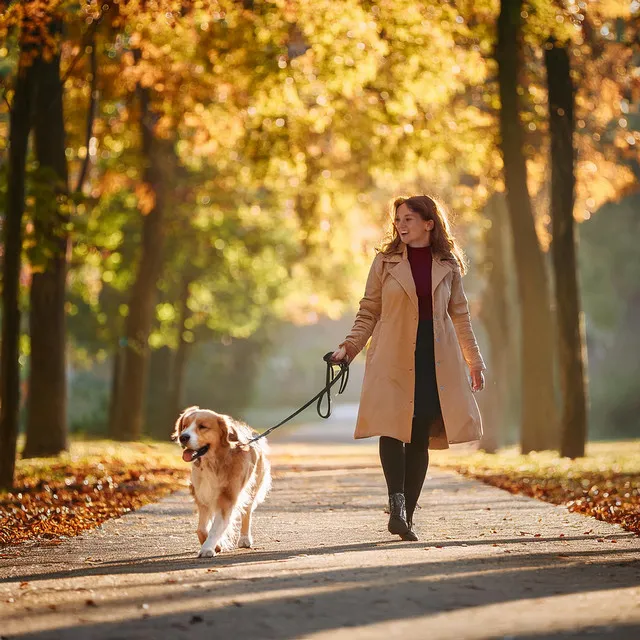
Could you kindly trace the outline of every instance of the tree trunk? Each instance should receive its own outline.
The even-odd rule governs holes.
[[[501,146],[504,164],[504,173],[507,201],[513,235],[515,261],[521,307],[522,387],[521,446],[523,452],[556,448],[558,443],[556,402],[554,384],[553,329],[547,278],[542,254],[536,233],[527,184],[526,160],[523,151],[523,131],[519,117],[518,98],[519,40],[522,4],[520,0],[501,0],[501,10],[498,22],[498,40],[496,53],[501,104],[500,117]]]
[[[575,187],[573,134],[574,128],[574,91],[570,73],[570,64],[567,49],[550,41],[545,51],[545,62],[548,79],[552,178],[551,183],[552,251],[555,279],[556,311],[558,331],[560,380],[563,403],[560,454],[571,458],[584,456],[587,431],[587,399],[585,375],[586,365],[585,334],[577,278],[575,225],[573,216]]]
[[[27,414],[26,441],[23,457],[55,456],[68,448],[67,427],[66,341],[65,303],[68,235],[65,226],[69,216],[59,208],[65,206],[68,193],[68,182],[63,111],[63,89],[60,77],[60,55],[56,52],[49,62],[39,57],[35,62],[38,97],[35,108],[34,132],[36,157],[41,169],[50,170],[55,174],[54,199],[50,196],[37,198],[34,225],[38,247],[44,255],[42,269],[33,274],[30,296],[30,337],[31,349]],[[53,22],[52,30],[59,29],[60,25]]]
[[[185,276],[183,282],[183,286],[180,299],[180,311],[178,348],[175,355],[173,366],[171,391],[169,409],[169,415],[176,418],[183,408],[184,384],[186,368],[191,344],[184,339],[184,334],[187,329],[185,325],[191,314],[188,304],[191,280],[191,276]]]
[[[0,368],[0,488],[11,488],[14,480],[17,439],[19,423],[20,388],[19,344],[20,334],[20,318],[19,299],[22,241],[22,224],[25,194],[25,167],[33,99],[32,93],[33,81],[33,68],[25,68],[21,63],[18,70],[10,117],[6,210],[4,215],[3,244],[2,319],[2,338]]]
[[[112,361],[111,387],[109,396],[108,433],[111,438],[115,438],[119,430],[117,426],[117,414],[122,374],[122,349],[119,344],[115,344]]]
[[[149,363],[148,383],[146,391],[145,434],[155,439],[167,441],[171,432],[175,418],[171,410],[172,376],[173,366],[176,351],[167,345],[157,349],[150,350]]]
[[[156,283],[161,273],[164,238],[164,192],[162,162],[172,152],[154,138],[153,115],[150,109],[149,90],[140,88],[141,112],[142,148],[145,163],[144,180],[154,194],[154,202],[150,211],[144,217],[142,235],[142,248],[135,282],[131,291],[125,327],[121,384],[119,388],[114,437],[120,440],[138,440],[142,434],[145,393],[147,386],[148,358],[149,354],[148,339],[153,321],[157,291]]]
[[[477,398],[482,410],[484,433],[480,445],[483,450],[493,453],[500,447],[506,445],[512,414],[511,398],[515,395],[519,395],[517,390],[519,365],[513,347],[517,347],[515,332],[516,318],[513,308],[509,275],[512,270],[513,259],[508,240],[508,215],[503,196],[495,193],[487,202],[483,214],[492,223],[485,242],[487,277],[486,286],[482,295],[482,302],[479,317],[485,327],[489,341],[489,367],[486,390]]]

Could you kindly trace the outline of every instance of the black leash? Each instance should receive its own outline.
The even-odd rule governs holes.
[[[330,418],[331,412],[331,398],[330,391],[333,386],[340,381],[340,386],[338,390],[338,394],[342,394],[346,388],[349,376],[349,366],[345,360],[337,363],[331,360],[332,352],[328,352],[323,358],[327,365],[326,370],[325,387],[315,396],[299,409],[276,425],[268,429],[259,435],[250,440],[246,444],[251,444],[264,437],[288,422],[315,402],[317,401],[316,409],[319,416],[324,419]],[[326,413],[322,413],[322,405],[325,394],[327,398],[327,406]],[[337,365],[340,371],[336,374],[334,369]]]

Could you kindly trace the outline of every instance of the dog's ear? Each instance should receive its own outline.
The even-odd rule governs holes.
[[[174,431],[170,438],[173,440],[177,440],[183,428],[183,419],[188,415],[195,411],[199,410],[199,406],[192,406],[185,409],[180,415],[177,420],[175,424]]]
[[[239,446],[239,435],[232,421],[227,416],[219,415],[217,420],[225,433],[224,443],[232,448]]]

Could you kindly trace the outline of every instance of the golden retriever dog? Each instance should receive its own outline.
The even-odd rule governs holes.
[[[199,518],[197,532],[201,547],[198,557],[212,557],[222,550],[232,548],[237,538],[237,546],[243,548],[252,547],[251,520],[253,511],[265,498],[271,486],[270,464],[267,457],[268,448],[265,437],[252,444],[247,444],[257,433],[247,425],[235,420],[229,416],[193,406],[184,410],[177,420],[173,437],[183,447],[183,460],[191,463],[191,491],[197,507]],[[238,519],[240,523],[239,539],[237,529]]]

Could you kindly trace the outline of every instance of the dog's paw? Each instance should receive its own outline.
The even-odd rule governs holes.
[[[209,548],[202,548],[198,554],[198,558],[209,558],[214,557],[217,553],[217,551],[213,549]]]
[[[241,548],[251,548],[253,543],[253,541],[250,535],[241,535],[239,538],[238,543],[238,547]]]

